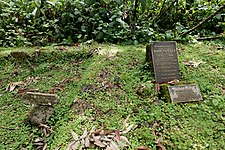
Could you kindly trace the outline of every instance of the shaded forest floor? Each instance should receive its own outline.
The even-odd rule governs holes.
[[[71,130],[75,131],[78,135],[82,135],[86,127],[89,131],[94,126],[98,129],[102,128],[105,130],[116,130],[122,128],[124,121],[129,125],[134,124],[133,128],[125,135],[131,144],[128,149],[134,149],[140,146],[144,146],[154,149],[165,147],[167,149],[225,149],[225,143],[224,139],[225,135],[225,41],[215,41],[211,42],[200,42],[192,44],[177,44],[178,57],[181,77],[180,81],[195,83],[199,85],[204,101],[200,102],[181,104],[167,103],[159,100],[155,91],[154,74],[145,63],[145,46],[122,46],[106,44],[92,44],[78,45],[69,47],[55,46],[57,47],[27,48],[0,48],[0,129],[0,149],[34,149],[33,142],[41,137],[47,144],[48,149],[66,149],[72,140]],[[47,124],[51,129],[48,133],[44,133],[38,128],[24,123],[29,111],[32,106],[26,103],[21,97],[25,91],[29,91],[34,90],[45,93],[55,93],[60,97],[60,101],[54,108],[54,114],[49,120]],[[12,51],[19,51],[17,50],[29,52],[29,58],[23,59],[17,59],[8,54]],[[20,81],[27,84],[18,85],[10,92],[6,92],[6,87],[11,83],[19,82]]]

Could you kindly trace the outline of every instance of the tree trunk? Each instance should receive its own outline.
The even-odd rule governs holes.
[[[220,7],[217,11],[212,14],[204,20],[202,21],[198,24],[187,31],[182,33],[181,32],[181,36],[185,35],[193,31],[203,24],[204,23],[211,19],[215,16],[221,11],[225,8],[225,3],[224,5]]]

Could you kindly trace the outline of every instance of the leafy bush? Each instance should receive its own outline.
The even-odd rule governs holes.
[[[219,6],[223,5],[222,0],[215,0],[208,2],[201,0],[195,2],[191,0],[185,2],[176,0],[171,2],[167,0],[157,1],[150,0],[146,1],[131,0],[121,1],[120,0],[116,1],[109,0],[105,1],[99,0],[48,0],[35,0],[31,1],[27,0],[0,0],[0,46],[13,46],[36,45],[46,45],[50,43],[70,44],[76,42],[81,42],[89,40],[94,40],[100,42],[110,42],[114,43],[123,42],[127,42],[131,44],[142,43],[148,42],[152,40],[172,40],[175,38],[181,38],[180,34],[191,28],[217,10],[218,10]],[[198,34],[198,36],[214,35],[223,32],[225,28],[224,19],[224,10],[223,10],[207,23],[202,25],[199,29],[192,32],[194,34]]]

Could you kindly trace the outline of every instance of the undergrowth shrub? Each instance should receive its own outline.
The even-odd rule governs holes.
[[[215,11],[222,5],[223,5],[222,0],[204,1],[186,1],[186,4],[182,1],[155,1],[151,0],[145,1],[132,0],[120,1],[121,0],[116,1],[106,0],[108,1],[96,0],[37,0],[32,1],[26,0],[0,0],[0,46],[47,45],[53,43],[65,44],[67,45],[76,42],[83,42],[89,40],[94,40],[100,42],[105,42],[118,43],[125,42],[129,44],[145,43],[154,40],[172,40],[176,38],[181,38],[180,33],[184,32],[206,18]],[[212,19],[193,32],[193,34],[197,34],[200,36],[214,35],[223,32],[225,28],[224,19],[224,9]]]

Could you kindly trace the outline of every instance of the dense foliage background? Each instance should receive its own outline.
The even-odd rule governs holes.
[[[224,5],[224,0],[166,0],[80,0],[22,0],[0,0],[0,46],[13,46],[36,45],[46,45],[50,43],[71,44],[77,42],[81,42],[89,40],[94,40],[100,42],[113,42],[111,43],[125,42],[129,44],[144,43],[153,40],[171,40],[184,38],[187,39],[218,34],[223,33],[225,28],[225,10],[223,9],[219,12],[211,19],[194,30],[192,33],[181,35],[215,12]]]

